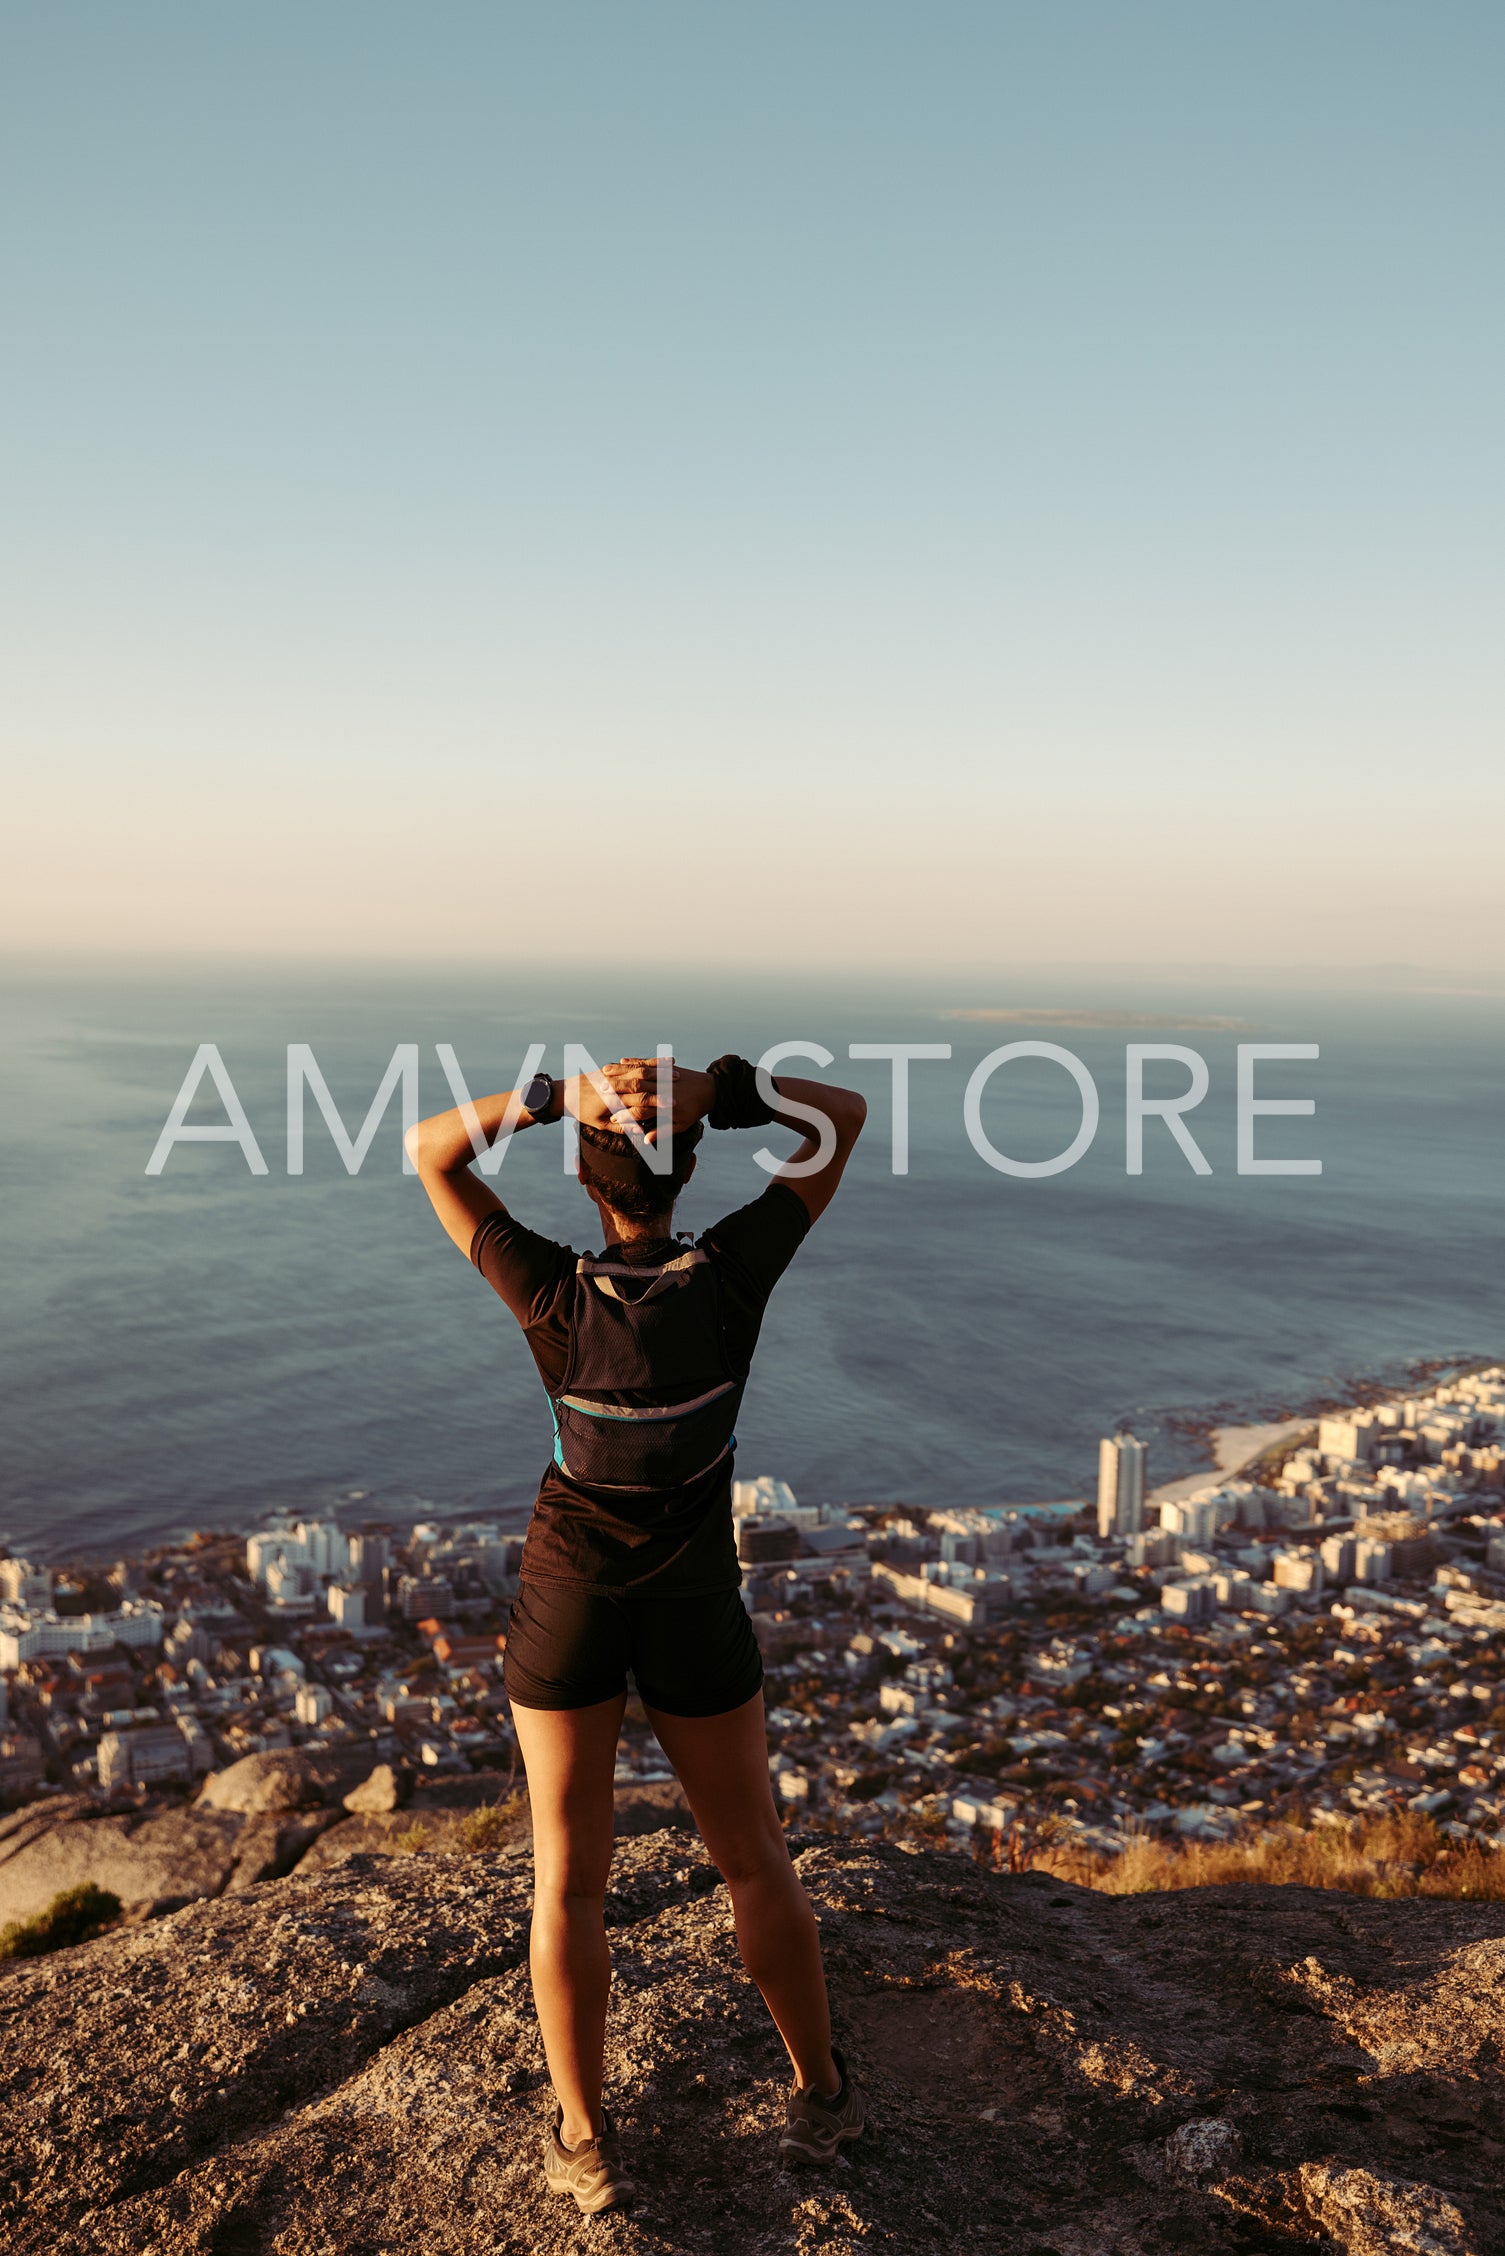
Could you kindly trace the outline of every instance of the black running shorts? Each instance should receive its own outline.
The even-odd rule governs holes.
[[[738,1589],[706,1593],[603,1591],[525,1578],[513,1603],[504,1660],[504,1681],[511,1702],[529,1708],[568,1710],[594,1705],[626,1690],[629,1669],[643,1703],[673,1715],[710,1717],[744,1705],[763,1685],[762,1658]]]

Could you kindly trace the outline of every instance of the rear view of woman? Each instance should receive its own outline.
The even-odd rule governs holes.
[[[859,1094],[783,1076],[762,1082],[747,1061],[727,1056],[704,1072],[664,1069],[673,1116],[660,1116],[658,1060],[627,1060],[565,1083],[539,1075],[527,1088],[419,1123],[407,1143],[442,1226],[518,1318],[553,1407],[556,1439],[527,1535],[505,1657],[505,1678],[529,1785],[536,1879],[529,1964],[557,2108],[543,2150],[548,2183],[591,2213],[630,2199],[631,2176],[601,2094],[610,1966],[602,1912],[613,1845],[615,1755],[629,1673],[731,1895],[740,1953],[788,2048],[795,2077],[779,2147],[786,2157],[826,2162],[863,2129],[863,2100],[833,2048],[815,1917],[789,1859],[768,1772],[760,1655],[741,1599],[731,1513],[734,1425],[768,1295],[835,1191],[866,1114]],[[584,1256],[526,1229],[472,1171],[478,1145],[507,1130],[560,1121],[567,1111],[579,1124],[579,1179],[597,1208],[605,1250]],[[825,1116],[760,1196],[687,1244],[672,1234],[673,1203],[693,1170],[705,1121],[714,1129],[807,1123]]]

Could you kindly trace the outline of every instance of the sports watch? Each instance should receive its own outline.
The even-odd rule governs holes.
[[[544,1072],[535,1075],[523,1091],[521,1100],[524,1107],[535,1121],[545,1116],[552,1104],[556,1084],[553,1078]]]

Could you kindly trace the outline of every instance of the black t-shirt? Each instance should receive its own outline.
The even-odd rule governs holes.
[[[649,1498],[630,1497],[573,1480],[552,1462],[544,1473],[525,1544],[522,1571],[529,1578],[608,1590],[711,1591],[735,1586],[740,1580],[730,1510],[731,1459],[725,1457],[697,1480]],[[810,1227],[809,1212],[796,1191],[775,1181],[752,1203],[724,1217],[695,1242],[707,1253],[718,1276],[727,1367],[739,1379],[749,1370],[767,1300]],[[472,1239],[471,1260],[519,1321],[546,1389],[558,1393],[568,1368],[576,1252],[527,1228],[504,1210],[485,1217]],[[674,1243],[661,1239],[613,1246],[611,1258],[629,1264],[662,1262]]]

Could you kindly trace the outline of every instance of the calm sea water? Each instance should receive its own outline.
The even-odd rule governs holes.
[[[244,1523],[272,1504],[479,1507],[524,1514],[550,1443],[548,1411],[512,1319],[438,1232],[418,1183],[400,1174],[396,1107],[358,1177],[348,1177],[310,1104],[306,1174],[285,1173],[285,1046],[311,1042],[349,1125],[358,1125],[395,1043],[421,1044],[423,1109],[450,1102],[433,1045],[452,1042],[476,1091],[513,1083],[528,1039],[582,1041],[601,1059],[670,1039],[690,1061],[800,1037],[824,1044],[873,1104],[869,1130],[843,1190],[772,1301],[739,1433],[742,1470],[782,1474],[807,1498],[996,1503],[1087,1492],[1099,1433],[1128,1416],[1151,1436],[1158,1479],[1196,1462],[1167,1414],[1284,1408],[1359,1375],[1398,1375],[1412,1358],[1505,1352],[1500,1283],[1505,1004],[1499,998],[1251,986],[1246,980],[977,974],[928,984],[734,981],[569,972],[134,971],[107,966],[7,974],[0,1126],[0,1537],[53,1555],[113,1552],[186,1526]],[[991,1171],[966,1141],[961,1100],[973,1064],[1002,1041],[1057,1040],[1086,1062],[1103,1096],[1097,1143],[1069,1173],[1026,1181]],[[956,1005],[1240,1018],[1249,1040],[1319,1043],[1319,1062],[1264,1068],[1261,1093],[1316,1096],[1316,1117],[1260,1123],[1261,1151],[1322,1158],[1321,1177],[1241,1177],[1235,1172],[1234,1031],[982,1024],[942,1016]],[[1193,1121],[1214,1173],[1194,1176],[1162,1127],[1149,1127],[1143,1177],[1124,1174],[1124,1049],[1127,1040],[1182,1042],[1207,1058],[1212,1090]],[[217,1042],[271,1167],[257,1180],[234,1145],[179,1147],[155,1180],[143,1170],[196,1046]],[[983,1115],[991,1136],[1018,1157],[1044,1157],[1072,1140],[1080,1100],[1060,1068],[1031,1061],[993,1082]],[[496,1187],[537,1228],[588,1245],[592,1210],[561,1171],[557,1130],[518,1138]],[[847,1062],[849,1042],[951,1040],[953,1060],[914,1068],[910,1174],[890,1174],[888,1066]],[[680,1220],[695,1229],[763,1187],[750,1136],[709,1137]],[[208,1088],[194,1119],[222,1118]]]

